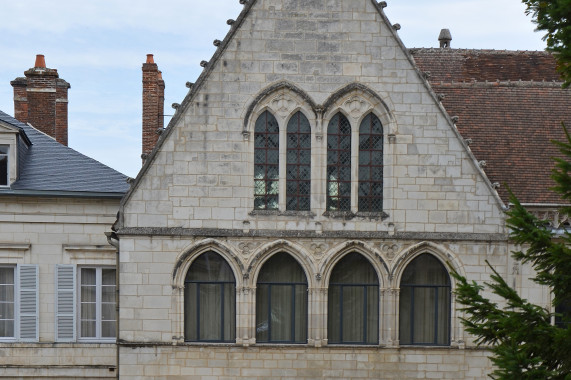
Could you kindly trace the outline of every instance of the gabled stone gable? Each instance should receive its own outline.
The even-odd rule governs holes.
[[[206,64],[205,72],[183,103],[124,203],[120,228],[138,227],[233,230],[240,231],[281,230],[315,233],[332,231],[384,233],[414,232],[433,233],[504,233],[501,202],[472,155],[408,54],[376,2],[368,0],[330,1],[257,0],[248,2],[245,9],[212,61]],[[348,116],[353,130],[358,129],[360,120],[369,112],[374,112],[383,123],[384,141],[384,216],[349,215],[341,219],[325,215],[325,195],[326,130],[329,120],[338,111]],[[309,119],[312,130],[312,206],[310,212],[302,214],[253,212],[253,124],[262,110],[272,110],[283,130],[292,114],[300,110]]]

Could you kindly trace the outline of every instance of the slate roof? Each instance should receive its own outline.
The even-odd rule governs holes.
[[[113,169],[68,147],[63,145],[29,125],[23,123],[5,113],[0,110],[0,121],[17,128],[24,133],[32,144],[26,149],[19,148],[19,178],[7,189],[0,190],[0,195],[17,194],[39,194],[45,192],[50,192],[55,195],[83,195],[121,198],[128,189],[127,177]]]
[[[429,82],[435,93],[444,95],[442,103],[450,116],[458,116],[457,128],[465,139],[472,139],[470,147],[478,161],[486,161],[484,170],[491,182],[498,182],[501,186],[498,192],[504,202],[508,202],[507,184],[523,203],[548,204],[562,203],[558,195],[549,189],[554,185],[550,177],[554,163],[551,157],[560,156],[558,149],[551,143],[551,139],[564,140],[561,121],[571,128],[571,90],[562,90],[562,82],[555,70],[555,59],[547,52],[444,49],[409,49],[420,71],[429,72]]]

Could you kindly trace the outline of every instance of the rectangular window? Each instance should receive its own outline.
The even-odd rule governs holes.
[[[9,169],[8,160],[9,146],[7,145],[0,145],[0,186],[8,186],[9,184]]]
[[[79,328],[80,338],[87,339],[114,339],[116,336],[116,303],[115,299],[116,283],[116,273],[115,268],[88,267],[86,268],[81,268],[79,273],[80,295],[80,326]]]
[[[14,338],[15,336],[15,278],[15,267],[0,267],[0,338]]]
[[[8,340],[27,341],[34,342],[38,340],[38,269],[37,265],[19,265],[17,266],[0,266],[0,340]]]

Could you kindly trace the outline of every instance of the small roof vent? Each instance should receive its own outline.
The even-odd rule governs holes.
[[[450,48],[450,43],[452,39],[452,37],[449,29],[442,29],[440,32],[438,39],[440,43],[440,48]]]

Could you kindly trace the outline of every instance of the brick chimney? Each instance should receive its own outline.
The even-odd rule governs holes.
[[[44,55],[37,55],[34,67],[24,72],[25,77],[19,77],[10,82],[14,90],[14,117],[25,123],[29,123],[44,133],[50,136],[63,145],[68,145],[68,91],[70,84],[64,80],[60,79],[56,69],[46,68]]]
[[[143,86],[142,101],[142,158],[144,162],[155,146],[158,140],[160,131],[164,128],[164,96],[165,84],[157,65],[154,61],[152,54],[147,54],[147,59],[142,68],[142,82]]]

